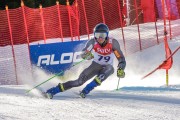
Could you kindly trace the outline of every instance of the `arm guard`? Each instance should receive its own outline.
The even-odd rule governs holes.
[[[118,62],[118,70],[120,68],[124,70],[126,66],[126,61],[124,56],[120,48],[120,46],[117,40],[115,39],[114,38],[112,42],[113,48],[113,50],[115,55],[118,60],[119,64]]]

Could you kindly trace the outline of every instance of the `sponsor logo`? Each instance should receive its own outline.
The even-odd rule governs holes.
[[[100,53],[104,54],[105,53],[111,53],[111,49],[105,49],[97,48],[97,52]]]
[[[67,53],[62,53],[58,60],[55,60],[55,54],[47,55],[42,55],[38,57],[38,59],[37,66],[46,65],[48,66],[49,65],[65,64],[74,62],[78,62],[82,60],[82,57],[81,59],[80,54],[83,52],[76,52],[72,53],[74,52],[71,52]]]

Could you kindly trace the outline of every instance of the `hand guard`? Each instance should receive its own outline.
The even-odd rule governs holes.
[[[126,77],[125,76],[125,73],[123,69],[119,68],[118,70],[117,68],[117,77],[122,78]]]
[[[89,51],[84,51],[81,55],[82,58],[85,59],[90,60],[94,58],[94,55]]]

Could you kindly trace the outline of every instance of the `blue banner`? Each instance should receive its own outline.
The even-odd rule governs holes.
[[[30,52],[31,60],[32,64],[41,68],[47,71],[48,72],[55,74],[61,72],[59,71],[64,71],[72,65],[73,63],[81,61],[82,59],[80,56],[81,52],[85,45],[85,43],[88,41],[74,41],[72,42],[64,42],[58,43],[44,44],[34,45],[30,45]]]

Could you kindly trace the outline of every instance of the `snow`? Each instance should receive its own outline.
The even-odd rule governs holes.
[[[84,99],[80,98],[77,94],[84,86],[72,89],[56,95],[52,100],[44,99],[37,90],[33,90],[28,94],[24,93],[29,89],[41,82],[49,78],[51,76],[38,69],[35,76],[38,81],[31,80],[25,81],[25,83],[32,86],[22,85],[4,85],[0,86],[0,120],[70,120],[152,120],[178,120],[180,115],[180,64],[179,60],[180,56],[180,50],[174,56],[174,62],[172,67],[169,71],[169,84],[168,88],[165,84],[165,70],[159,70],[147,78],[143,80],[141,80],[142,77],[154,69],[165,60],[164,45],[163,43],[155,46],[136,53],[126,57],[127,62],[126,73],[126,77],[120,80],[119,89],[116,91],[118,80],[116,76],[116,72],[105,81],[102,85],[98,87],[93,91]],[[41,86],[41,89],[45,90],[53,86],[56,86],[60,81],[56,78]],[[176,37],[176,40],[172,40],[168,43],[172,51],[173,51],[180,46],[180,39]],[[76,77],[82,71],[78,69],[78,73],[74,73],[75,74],[60,79],[72,79]],[[86,66],[87,62],[82,65],[83,66],[78,66],[72,69],[82,68],[82,69]],[[115,69],[116,68],[117,60],[114,64]],[[74,71],[68,71],[71,73]]]
[[[128,120],[146,120],[150,119],[157,120],[176,120],[179,118],[180,110],[179,112],[180,106],[180,99],[179,94],[177,89],[173,89],[171,90],[167,89],[151,88],[150,90],[145,88],[144,89],[140,88],[136,89],[128,88],[122,89],[118,91],[100,91],[96,90],[90,95],[86,99],[79,98],[71,91],[65,92],[58,96],[57,96],[52,100],[35,97],[26,96],[24,93],[25,89],[24,86],[0,86],[1,93],[0,100],[1,107],[0,112],[0,119],[13,120],[45,120],[43,119],[52,120],[110,120],[119,120],[123,119]]]

